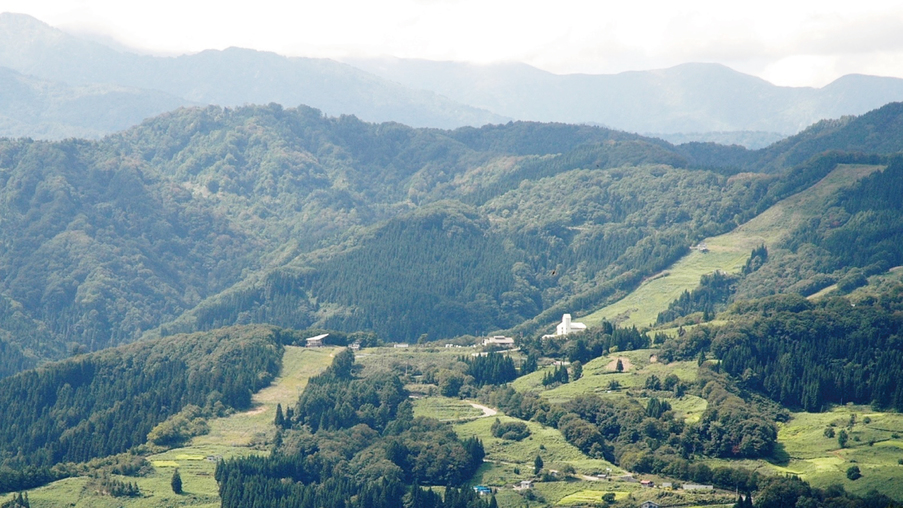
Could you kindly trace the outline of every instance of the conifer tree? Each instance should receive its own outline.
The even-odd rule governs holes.
[[[171,481],[171,485],[172,489],[175,494],[182,494],[183,490],[182,481],[178,469],[175,469]]]
[[[282,408],[281,403],[277,403],[276,413],[274,423],[278,428],[284,428],[285,424],[285,420]]]
[[[572,362],[572,369],[571,378],[575,381],[581,378],[583,373],[583,369],[582,364],[579,360]]]

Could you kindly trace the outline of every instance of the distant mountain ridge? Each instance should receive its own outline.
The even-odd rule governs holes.
[[[119,105],[108,112],[100,107],[77,123],[71,120],[72,104],[57,105],[60,99],[45,86],[31,89],[31,103],[48,105],[38,118],[20,119],[15,109],[0,108],[0,135],[52,138],[75,136],[99,137],[176,107],[172,105],[211,104],[231,107],[275,102],[287,107],[308,105],[333,116],[350,114],[371,122],[395,121],[416,127],[452,128],[504,123],[511,120],[589,124],[660,137],[672,142],[707,141],[761,148],[821,120],[861,114],[893,101],[903,100],[903,79],[848,74],[821,89],[781,87],[717,64],[689,63],[666,69],[628,72],[612,75],[556,75],[518,62],[483,66],[462,63],[395,59],[347,59],[345,64],[329,59],[286,57],[269,52],[232,48],[172,57],[141,55],[70,35],[27,15],[0,13],[0,66],[39,80],[76,87],[105,85],[131,89],[128,94],[103,92]]]
[[[672,133],[754,131],[791,135],[822,119],[861,114],[890,102],[903,100],[903,79],[860,75],[846,75],[822,88],[776,86],[760,78],[741,73],[719,64],[689,63],[661,70],[633,71],[610,75],[569,74],[557,75],[520,63],[484,65],[389,58],[376,59],[351,59],[345,60],[363,69],[414,88],[434,91],[458,101],[524,120],[576,123],[596,123],[621,130],[643,133]]]
[[[413,90],[342,63],[327,59],[289,58],[272,53],[244,49],[208,50],[197,54],[174,57],[157,57],[117,51],[102,44],[74,37],[26,15],[2,13],[0,17],[0,65],[26,75],[74,86],[102,84],[146,90],[179,98],[183,104],[215,104],[229,107],[275,102],[290,107],[307,105],[318,108],[330,115],[353,114],[367,121],[395,121],[418,127],[456,128],[460,126],[507,122],[509,118],[465,105],[428,91]],[[116,128],[98,125],[95,129],[107,133],[120,129],[119,124],[134,125],[146,118],[175,108],[172,104],[161,105],[149,113],[125,115],[113,122]],[[79,135],[78,131],[66,135]]]
[[[158,91],[103,84],[90,84],[74,86],[24,75],[8,68],[0,67],[0,137],[29,137],[39,139],[58,139],[67,137],[98,138],[111,132],[126,129],[144,118],[182,106],[190,106],[196,103]]]

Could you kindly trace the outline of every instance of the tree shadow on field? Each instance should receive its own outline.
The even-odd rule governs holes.
[[[789,463],[791,458],[786,451],[783,443],[775,443],[773,452],[771,456],[766,459],[770,463],[777,466],[786,467]]]

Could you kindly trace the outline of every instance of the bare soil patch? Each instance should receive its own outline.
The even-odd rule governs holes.
[[[629,358],[623,357],[618,357],[613,359],[610,363],[606,365],[606,369],[610,371],[616,371],[617,363],[619,359],[622,362],[623,372],[628,372],[634,367]]]

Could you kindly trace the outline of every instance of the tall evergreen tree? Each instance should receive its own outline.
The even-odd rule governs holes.
[[[172,476],[171,481],[171,485],[172,491],[176,494],[183,494],[183,489],[182,480],[178,470],[179,469],[175,469]]]
[[[281,428],[285,428],[285,419],[282,408],[281,403],[277,403],[276,413],[274,423],[277,427]]]

